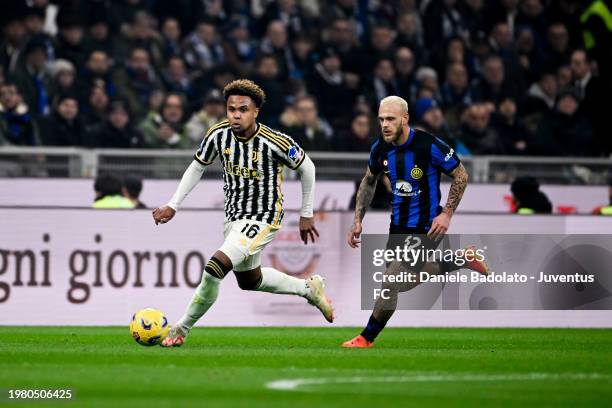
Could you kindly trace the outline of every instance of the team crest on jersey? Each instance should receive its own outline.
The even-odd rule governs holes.
[[[411,170],[410,174],[412,178],[416,180],[420,179],[423,175],[423,170],[419,168],[415,165],[415,167]]]
[[[255,162],[259,161],[260,157],[260,152],[256,150],[253,150],[251,154],[251,161]]]
[[[398,196],[407,197],[411,197],[419,194],[420,190],[413,191],[413,188],[410,182],[403,180],[400,179],[396,181],[395,186],[394,194]]]
[[[224,155],[230,155],[232,152],[230,148],[225,148],[223,152]]]

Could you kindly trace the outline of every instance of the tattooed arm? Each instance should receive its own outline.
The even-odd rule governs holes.
[[[468,174],[462,163],[451,172],[453,179],[446,204],[442,211],[442,213],[433,219],[432,226],[427,235],[434,238],[441,238],[447,231],[449,227],[451,218],[457,208],[467,186],[468,178]]]
[[[358,247],[360,242],[359,238],[362,231],[362,227],[361,223],[364,217],[366,212],[372,201],[376,188],[378,176],[372,173],[368,167],[365,175],[361,182],[356,195],[355,218],[348,235],[348,244],[353,248]]]
[[[461,200],[465,190],[467,186],[468,178],[468,174],[463,164],[459,164],[459,166],[452,171],[450,175],[454,178],[449,191],[447,202],[443,210],[446,213],[450,216],[452,216],[456,210]]]

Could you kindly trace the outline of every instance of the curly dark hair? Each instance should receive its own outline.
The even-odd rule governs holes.
[[[229,97],[233,95],[247,96],[251,98],[257,107],[257,108],[261,108],[264,103],[266,99],[265,92],[256,84],[253,81],[245,79],[240,79],[230,82],[223,90],[223,94],[226,104]]]

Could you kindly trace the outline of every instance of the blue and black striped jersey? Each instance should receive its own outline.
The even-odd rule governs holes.
[[[411,128],[408,139],[401,147],[386,143],[380,138],[372,144],[368,166],[373,175],[384,171],[389,177],[393,192],[391,225],[402,228],[416,228],[425,231],[431,227],[432,221],[441,211],[440,201],[441,197],[440,186],[440,177],[442,172],[448,175],[459,165],[460,161],[453,148],[429,133]]]

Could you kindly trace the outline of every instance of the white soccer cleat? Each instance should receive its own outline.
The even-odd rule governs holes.
[[[314,275],[307,279],[306,280],[306,284],[308,291],[306,298],[310,304],[318,308],[329,323],[333,322],[334,318],[334,311],[331,304],[331,300],[326,296],[324,288],[325,288],[324,279],[318,275]]]
[[[187,336],[188,332],[179,326],[172,326],[170,329],[168,334],[160,344],[163,347],[179,347],[184,344],[185,340]]]

